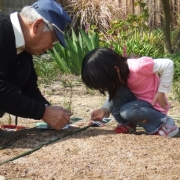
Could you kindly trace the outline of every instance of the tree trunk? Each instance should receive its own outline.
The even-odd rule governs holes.
[[[169,0],[161,0],[162,8],[162,28],[164,36],[164,49],[165,53],[167,53],[171,54],[172,52],[171,42],[170,33],[170,7]]]

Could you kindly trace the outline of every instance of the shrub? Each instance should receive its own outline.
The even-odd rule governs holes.
[[[172,60],[173,60],[174,64],[174,79],[175,81],[179,81],[180,79],[180,52],[179,52],[175,54],[166,55],[163,57],[166,57]]]
[[[80,75],[81,73],[82,60],[85,55],[86,54],[93,49],[97,47],[99,47],[99,38],[98,33],[97,33],[93,30],[92,29],[86,33],[87,32],[83,31],[80,27],[78,37],[75,33],[73,29],[72,30],[72,36],[65,35],[65,39],[67,47],[65,48],[63,47],[58,43],[54,46],[53,51],[49,51],[49,53],[52,57],[57,63],[61,72],[69,74],[73,74]]]
[[[163,55],[162,32],[160,31],[150,31],[152,32],[147,31],[141,32],[134,30],[134,31],[129,38],[123,38],[123,35],[120,39],[121,35],[116,35],[120,38],[115,38],[117,39],[110,41],[112,40],[105,41],[104,39],[101,43],[100,42],[101,46],[110,47],[120,54],[122,54],[126,53],[128,55],[126,56],[131,56],[132,54],[140,56],[150,56],[154,58],[161,57],[163,57]],[[126,52],[123,52],[123,48],[126,47]]]
[[[88,23],[88,25],[92,24],[96,25],[100,31],[106,32],[109,28],[109,26],[110,22],[116,19],[124,19],[125,15],[124,14],[126,7],[119,7],[118,2],[115,2],[111,0],[69,0],[63,1],[65,0],[59,0],[59,1],[64,7],[68,13],[72,18],[72,22],[71,27],[75,30],[73,31],[77,32],[78,27],[81,27],[83,30]]]

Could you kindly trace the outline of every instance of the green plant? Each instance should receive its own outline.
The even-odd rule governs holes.
[[[150,56],[154,58],[161,57],[163,56],[163,46],[161,42],[162,42],[162,35],[161,31],[153,30],[155,31],[145,31],[141,33],[141,32],[135,30],[133,34],[127,39],[126,40],[122,39],[115,41],[111,41],[101,42],[101,46],[109,47],[114,49],[117,53],[122,54],[124,54],[123,49],[125,46],[127,56],[131,56],[133,54],[140,56]]]
[[[63,107],[71,111],[72,111],[72,102],[73,90],[74,82],[68,78],[67,77],[63,79],[62,78],[61,82],[63,86],[64,90],[64,95],[67,95],[68,93],[67,94],[67,89],[65,88],[70,88],[69,93],[69,95],[68,100],[66,100],[66,96],[64,96],[64,98]]]
[[[107,34],[103,34],[101,37],[101,41],[102,40],[108,41],[106,40],[112,41],[116,41],[120,42],[128,40],[135,32],[139,32],[142,33],[145,31],[151,30],[150,29],[148,25],[148,16],[149,18],[148,10],[145,3],[141,0],[139,0],[134,3],[135,6],[139,6],[141,9],[141,13],[137,15],[135,14],[129,14],[125,20],[123,19],[117,19],[111,22],[109,30],[108,29]]]
[[[172,91],[176,100],[180,102],[180,81],[178,80],[177,80],[173,82]]]
[[[110,30],[106,33],[108,34],[100,33],[100,41],[101,39],[100,45],[103,46],[112,48],[117,52],[120,54],[124,54],[123,50],[124,46],[127,52],[124,53],[130,56],[131,54],[135,54],[139,56],[144,56],[161,57],[163,54],[163,46],[162,41],[163,37],[162,30],[157,29],[153,30],[152,31],[148,25],[148,16],[149,18],[148,10],[145,3],[141,0],[139,0],[135,2],[135,6],[139,6],[141,10],[141,13],[137,15],[133,14],[128,15],[126,20],[118,19],[114,21],[112,21],[110,28]]]
[[[51,91],[46,91],[46,94],[49,95],[54,95],[55,94],[54,91],[50,90]]]
[[[12,124],[12,118],[10,114],[8,114],[8,124]]]
[[[94,95],[95,94],[95,90],[91,89],[86,86],[86,90],[87,94]]]
[[[175,54],[167,54],[163,56],[166,57],[172,60],[173,60],[174,64],[174,81],[179,81],[180,73],[180,52],[179,52]]]
[[[54,60],[55,58],[55,60],[59,66],[60,71],[64,73],[80,75],[81,73],[82,60],[85,54],[86,54],[91,50],[97,47],[99,47],[99,40],[98,33],[91,29],[91,31],[86,32],[80,28],[79,27],[79,32],[78,37],[75,33],[73,29],[72,30],[72,36],[65,35],[66,46],[68,46],[65,48],[63,47],[58,43],[54,46],[53,51],[49,51],[49,53]]]
[[[33,61],[35,69],[36,72],[39,78],[39,80],[44,81],[42,82],[47,82],[47,83],[56,78],[56,75],[60,72],[56,71],[58,70],[58,66],[57,65],[52,59],[48,60],[44,60],[40,57],[36,56],[34,56]]]
[[[176,100],[180,102],[180,52],[179,52],[175,54],[167,54],[163,57],[166,57],[172,60],[173,60],[174,64],[174,77],[173,81],[172,90],[174,96]]]

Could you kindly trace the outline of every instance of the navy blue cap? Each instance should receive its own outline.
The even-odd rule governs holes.
[[[64,38],[63,33],[65,29],[66,24],[72,21],[71,20],[71,19],[67,13],[62,7],[61,5],[54,0],[39,0],[33,4],[32,7],[34,10],[44,18],[50,22],[53,26],[56,33],[59,41],[60,41],[61,45],[66,46]]]

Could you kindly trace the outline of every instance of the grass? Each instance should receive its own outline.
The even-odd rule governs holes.
[[[34,64],[35,70],[38,76],[39,83],[43,83],[48,84],[54,80],[55,80],[57,76],[59,73],[59,68],[56,62],[52,59],[44,59],[38,56],[35,56],[33,60]]]

